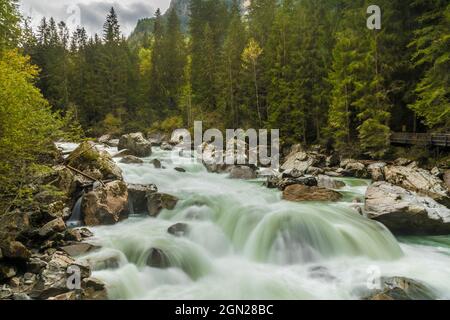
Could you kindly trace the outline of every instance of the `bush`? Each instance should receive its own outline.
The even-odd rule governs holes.
[[[53,141],[60,137],[63,124],[62,118],[52,112],[48,103],[34,84],[38,71],[36,67],[30,64],[28,57],[21,56],[16,50],[2,50],[0,54],[0,194],[2,198],[0,202],[4,205],[9,197],[19,198],[25,185],[31,178],[30,167],[38,158],[47,153],[54,147]]]

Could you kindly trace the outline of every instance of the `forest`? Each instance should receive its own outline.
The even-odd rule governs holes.
[[[450,51],[450,5],[446,0],[377,1],[383,13],[381,30],[369,30],[366,24],[369,1],[339,0],[253,0],[244,8],[239,1],[191,0],[189,4],[189,19],[185,27],[174,6],[163,16],[159,9],[151,20],[151,32],[136,30],[129,39],[121,32],[120,23],[113,7],[107,15],[102,33],[90,36],[82,26],[71,32],[64,23],[49,17],[42,20],[38,28],[32,29],[28,19],[19,15],[17,0],[1,0],[0,39],[0,119],[1,127],[0,166],[2,180],[22,172],[26,177],[29,163],[47,149],[42,147],[57,136],[94,137],[104,133],[119,134],[130,132],[170,131],[182,127],[191,128],[194,121],[204,121],[204,127],[225,128],[279,128],[282,143],[323,144],[347,155],[371,158],[381,158],[390,155],[389,138],[391,131],[422,132],[447,132],[450,125],[449,81]]]

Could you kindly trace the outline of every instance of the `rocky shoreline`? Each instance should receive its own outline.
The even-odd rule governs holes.
[[[110,136],[103,136],[95,142],[83,142],[70,154],[58,156],[51,171],[37,177],[33,197],[39,205],[32,208],[18,208],[0,217],[0,299],[19,299],[84,300],[107,299],[107,290],[105,284],[90,276],[97,266],[76,258],[97,248],[88,241],[93,235],[86,227],[70,228],[73,223],[88,227],[115,224],[128,218],[129,214],[144,213],[155,218],[164,209],[172,210],[179,200],[171,195],[158,192],[158,186],[128,184],[124,182],[121,170],[112,157],[120,159],[121,163],[143,164],[142,158],[152,155],[152,147],[158,146],[163,150],[171,150],[175,142],[167,139],[161,134],[153,134],[146,137],[141,133],[133,133],[114,139]],[[285,157],[279,172],[254,166],[204,163],[209,172],[229,173],[229,178],[249,180],[261,177],[266,178],[265,187],[279,189],[286,201],[339,201],[343,196],[338,190],[346,185],[337,178],[346,177],[370,179],[376,182],[368,188],[364,199],[354,199],[356,212],[384,224],[394,235],[450,235],[450,171],[446,168],[423,169],[415,162],[405,159],[398,159],[392,163],[343,159],[336,154],[327,154],[318,147],[307,150],[296,144]],[[418,298],[408,292],[412,282],[417,287],[422,286],[412,279],[386,279],[383,289],[369,295],[368,299]],[[164,265],[164,252],[155,251],[149,264],[156,267]],[[175,225],[168,232],[180,236],[186,231],[187,225]],[[71,285],[74,276],[68,270],[79,271],[79,284],[75,289]],[[118,147],[119,153],[112,156],[102,147]],[[160,161],[156,159],[151,162],[155,168],[164,169]],[[184,172],[184,168],[175,168],[180,172]],[[39,188],[45,185],[47,189]]]

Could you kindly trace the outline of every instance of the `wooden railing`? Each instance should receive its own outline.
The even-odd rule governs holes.
[[[401,132],[403,133],[393,133],[391,136],[391,143],[394,144],[408,145],[431,146],[446,147],[450,147],[450,134],[439,134],[417,133],[407,133]]]

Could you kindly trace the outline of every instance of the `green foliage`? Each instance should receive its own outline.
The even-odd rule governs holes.
[[[431,127],[440,127],[447,131],[450,126],[450,79],[449,75],[450,65],[450,5],[444,1],[433,1],[434,7],[420,16],[419,20],[420,28],[415,31],[415,37],[409,46],[414,46],[416,50],[413,56],[416,67],[424,67],[425,71],[424,76],[417,85],[415,92],[419,98],[410,107],[419,115],[423,117],[426,124]]]
[[[0,0],[0,50],[7,47],[11,48],[18,44],[21,33],[19,24],[20,20],[20,16],[18,12],[18,0]]]
[[[38,73],[37,68],[30,64],[28,57],[21,56],[16,50],[2,50],[0,54],[0,183],[0,194],[7,197],[17,193],[17,198],[21,197],[22,188],[30,177],[30,165],[51,148],[54,140],[61,136],[60,128],[63,124],[60,118],[51,112],[50,107],[37,88],[33,84]]]

